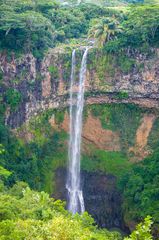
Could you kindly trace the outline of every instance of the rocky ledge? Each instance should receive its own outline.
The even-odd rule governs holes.
[[[4,88],[13,88],[18,90],[22,96],[22,101],[17,110],[13,112],[9,109],[7,109],[6,116],[6,123],[15,128],[27,121],[33,116],[44,110],[68,106],[69,86],[71,67],[71,50],[61,49],[51,49],[44,59],[40,61],[34,58],[31,53],[16,59],[13,53],[9,60],[5,54],[0,54],[0,68],[3,76]],[[116,56],[100,52],[96,50],[92,49],[88,56],[87,75],[85,83],[85,87],[86,91],[85,95],[87,104],[118,103],[133,103],[150,108],[159,108],[159,49],[152,50],[151,54],[128,53],[122,56]],[[78,81],[79,70],[81,59],[81,52],[77,52],[77,59],[76,80]]]

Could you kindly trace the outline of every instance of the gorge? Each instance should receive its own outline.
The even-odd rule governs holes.
[[[158,0],[133,1],[129,0],[85,0],[81,1],[71,0],[65,1],[39,0],[13,0],[0,1],[0,239],[5,240],[11,239],[18,240],[57,240],[146,240],[159,239],[159,190],[158,186],[159,176],[159,22],[159,9]]]
[[[132,230],[135,223],[124,220],[122,210],[122,197],[120,192],[117,187],[117,183],[121,173],[127,172],[133,162],[139,162],[157,147],[158,125],[158,85],[157,81],[158,75],[158,51],[154,52],[148,56],[135,53],[131,53],[137,63],[133,65],[128,72],[124,72],[119,68],[115,68],[115,59],[113,64],[110,54],[106,60],[103,54],[90,49],[88,57],[85,86],[85,97],[86,105],[84,109],[84,117],[82,139],[82,179],[82,183],[86,208],[92,215],[100,226],[112,228],[117,227],[127,232],[127,227]],[[67,108],[70,103],[70,82],[64,77],[68,72],[68,80],[71,70],[71,58],[72,50],[55,49],[40,63],[31,55],[24,56],[21,60],[15,60],[13,55],[11,62],[7,62],[4,55],[1,58],[1,62],[8,87],[13,87],[20,90],[23,94],[23,100],[16,112],[8,111],[6,121],[14,130],[15,134],[23,141],[27,143],[38,141],[44,142],[46,137],[49,138],[54,131],[61,135],[63,131],[69,133],[69,128],[70,120]],[[56,160],[50,156],[50,162],[48,166],[51,171],[44,173],[43,178],[45,182],[45,189],[51,193],[55,198],[67,200],[67,193],[65,188],[67,157],[67,147],[66,143],[67,139],[65,135],[61,141],[60,155],[54,154],[57,160],[56,166],[50,165],[52,161]],[[79,79],[80,65],[82,58],[81,50],[76,50],[76,64],[72,63],[73,68],[72,73],[76,79]],[[114,70],[114,74],[106,67],[100,70],[104,60],[106,66],[111,63]],[[20,81],[21,76],[20,73],[26,71],[26,80]],[[9,79],[14,79],[19,78],[19,82],[12,85]],[[136,64],[144,64],[143,68],[139,69]],[[42,112],[46,112],[46,119]],[[151,63],[151,69],[147,68]],[[39,80],[39,73],[42,80]],[[49,69],[53,69],[52,73]],[[38,129],[41,129],[38,134]]]

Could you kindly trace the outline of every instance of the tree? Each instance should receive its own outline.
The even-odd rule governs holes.
[[[142,5],[140,6],[132,7],[130,12],[129,12],[127,20],[123,23],[123,27],[125,28],[125,35],[127,39],[128,44],[139,45],[147,43],[148,44],[154,43],[155,41],[158,42],[159,36],[159,5]]]
[[[98,23],[93,26],[92,27],[89,32],[88,37],[91,38],[95,38],[98,46],[101,47],[102,47],[108,42],[111,40],[112,40],[118,36],[116,35],[122,32],[122,29],[118,21],[114,18],[102,18]]]
[[[48,11],[55,6],[54,2],[48,1],[38,0],[34,1],[30,0],[29,1],[23,0],[22,1],[18,0],[9,0],[0,2],[0,37],[1,39],[0,44],[0,48],[4,49],[13,50],[19,52],[31,52],[36,53],[37,58],[38,52],[42,55],[47,48],[54,46],[55,33],[54,26],[47,16]]]
[[[82,240],[121,240],[121,235],[116,232],[110,232],[107,230],[102,230],[97,228],[94,224],[94,220],[86,212],[82,215],[73,215],[67,212],[64,208],[64,203],[59,200],[55,201],[52,197],[51,199],[48,194],[44,192],[39,192],[33,191],[27,187],[26,183],[18,183],[8,191],[0,195],[0,238],[5,240],[12,239],[17,240],[21,239],[32,240],[37,239],[54,240],[58,239],[63,240],[77,239]]]
[[[4,168],[5,167],[0,166],[0,181],[1,181],[8,178],[11,174],[11,172]],[[2,155],[2,157],[5,152],[5,150],[2,144],[0,144],[0,155]]]
[[[133,232],[132,233],[130,236],[131,237],[127,237],[123,239],[125,240],[153,240],[153,238],[151,233],[151,229],[152,223],[153,225],[152,218],[149,216],[147,216],[144,221],[144,222],[139,224],[138,226],[137,224],[136,230]]]
[[[11,174],[12,173],[1,166],[0,167],[0,179],[3,178],[8,178]]]

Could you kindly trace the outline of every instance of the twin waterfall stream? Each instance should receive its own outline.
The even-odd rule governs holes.
[[[85,81],[87,66],[87,57],[90,47],[86,47],[82,58],[81,67],[79,76],[78,91],[74,92],[75,83],[76,67],[76,50],[73,50],[72,55],[72,68],[71,72],[70,95],[70,127],[69,150],[69,163],[67,179],[66,187],[68,192],[68,210],[74,214],[78,212],[79,213],[83,213],[85,210],[83,194],[81,185],[80,172],[81,145],[82,123],[82,119],[84,103],[84,95]]]

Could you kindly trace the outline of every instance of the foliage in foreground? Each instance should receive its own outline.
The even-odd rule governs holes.
[[[126,237],[125,240],[138,240],[136,239],[143,240],[153,240],[151,233],[152,220],[150,216],[147,216],[145,219],[144,223],[140,223],[136,228],[136,230],[129,236],[131,237]]]
[[[73,215],[64,209],[65,204],[59,200],[55,201],[52,197],[51,199],[48,194],[44,192],[37,192],[30,189],[26,183],[22,182],[17,182],[12,188],[8,189],[4,186],[1,179],[1,185],[3,185],[3,188],[1,188],[0,197],[0,240],[23,240],[21,239],[29,240],[45,240],[107,240],[120,240],[122,239],[121,235],[117,232],[111,232],[104,229],[98,229],[95,225],[94,221],[86,212],[82,215],[77,214]],[[137,226],[137,230],[131,234],[130,238],[123,238],[126,240],[152,240],[151,232],[150,228],[152,224],[151,218],[147,217],[144,223]]]
[[[86,240],[92,239],[97,240],[120,240],[121,238],[120,234],[116,232],[110,232],[106,230],[100,230],[94,225],[94,221],[86,212],[82,215],[77,214],[73,216],[64,209],[64,203],[59,200],[55,201],[52,197],[51,199],[48,194],[44,192],[37,192],[30,190],[28,186],[24,182],[19,182],[10,189],[5,189],[0,195],[0,239],[7,240],[12,240],[10,239],[19,240],[23,239],[28,240],[39,239],[52,240],[56,239],[61,240],[69,240],[73,239]]]

